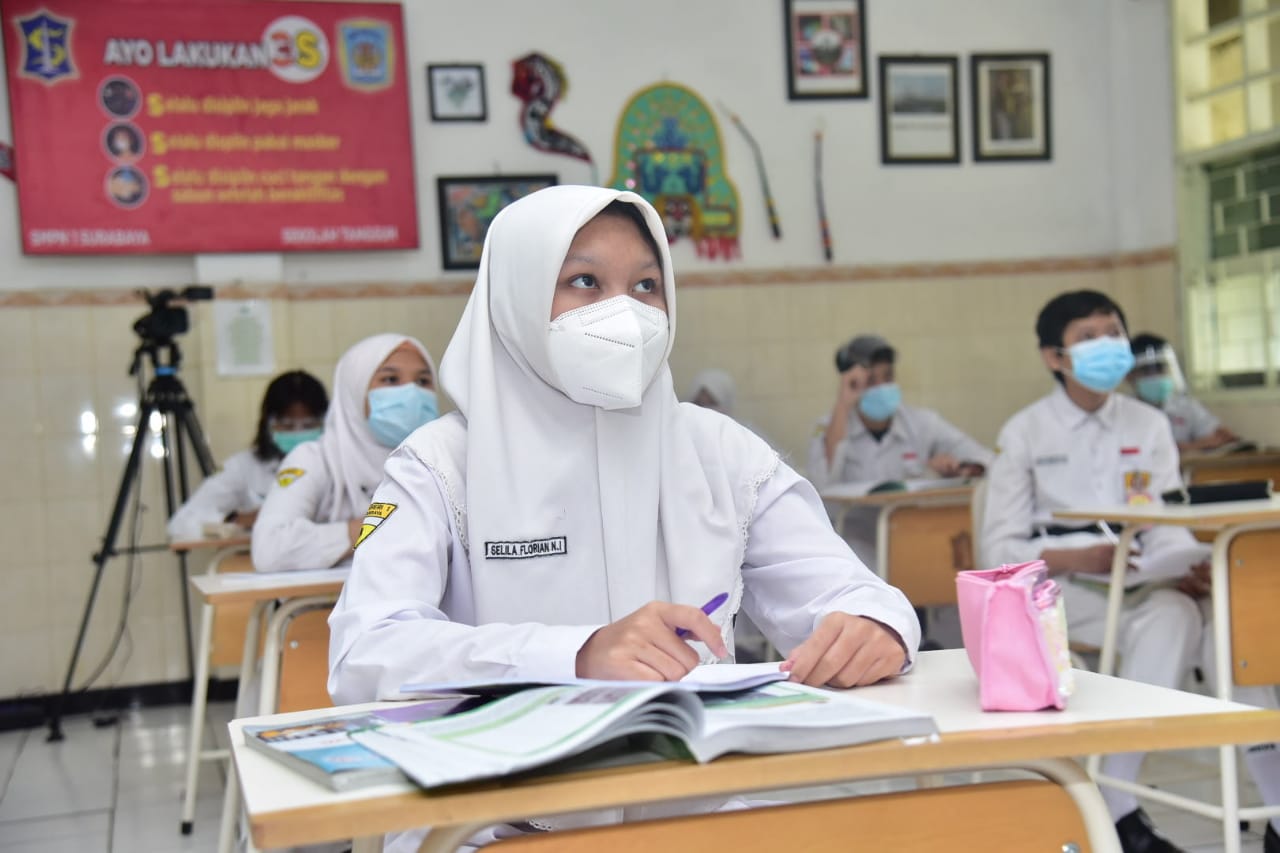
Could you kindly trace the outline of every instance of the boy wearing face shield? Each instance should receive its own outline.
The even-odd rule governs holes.
[[[991,452],[932,410],[903,405],[894,374],[896,352],[882,336],[862,333],[835,353],[840,385],[831,416],[818,424],[810,446],[807,476],[820,489],[841,483],[860,482],[869,484],[911,479],[981,475],[991,460]],[[860,559],[872,566],[876,561],[876,509],[856,509],[847,513],[844,535]]]
[[[1142,333],[1132,338],[1131,347],[1135,360],[1129,379],[1138,398],[1162,410],[1168,417],[1180,452],[1210,450],[1238,440],[1237,436],[1199,402],[1188,394],[1175,352],[1165,339],[1150,333]]]
[[[1135,365],[1122,310],[1108,297],[1092,290],[1061,294],[1046,305],[1035,324],[1041,356],[1058,383],[1051,393],[1014,415],[1001,430],[996,458],[991,467],[981,537],[983,557],[990,565],[1042,559],[1062,583],[1070,636],[1075,640],[1100,646],[1105,622],[1106,584],[1115,547],[1097,526],[1061,525],[1052,520],[1053,511],[1075,507],[1154,502],[1166,490],[1179,487],[1178,455],[1167,417],[1143,403],[1115,391]],[[1144,587],[1126,596],[1118,638],[1120,677],[1177,689],[1194,662],[1212,674],[1212,638],[1199,603],[1208,593],[1206,566],[1187,566],[1188,574],[1174,586]],[[1132,794],[1104,787],[1103,793],[1125,852],[1167,853],[1179,849],[1158,834]],[[1248,748],[1245,759],[1266,803],[1280,802],[1280,756],[1272,743]],[[1157,527],[1143,533],[1137,542],[1149,549],[1191,547],[1195,540],[1184,528]],[[1108,755],[1101,772],[1119,780],[1137,781],[1144,753]],[[1277,706],[1273,688],[1235,688],[1235,700],[1267,707]],[[1280,839],[1269,827],[1265,853],[1280,853]]]

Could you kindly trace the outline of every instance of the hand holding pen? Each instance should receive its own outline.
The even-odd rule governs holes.
[[[629,615],[595,631],[576,653],[575,670],[578,677],[629,680],[679,680],[701,662],[698,654],[689,644],[690,640],[703,642],[717,658],[729,656],[720,629],[707,617],[726,602],[729,595],[721,593],[700,608],[667,602],[650,602]]]

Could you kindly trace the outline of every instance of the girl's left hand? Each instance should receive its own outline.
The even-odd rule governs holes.
[[[871,619],[844,613],[831,613],[824,618],[810,637],[793,651],[780,668],[789,673],[791,680],[814,686],[827,685],[842,688],[867,685],[899,674],[906,661],[906,650],[899,636],[888,627]]]

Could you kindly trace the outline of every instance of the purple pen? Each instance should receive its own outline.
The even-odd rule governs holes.
[[[701,607],[702,611],[709,616],[723,605],[728,600],[728,592],[718,594]],[[692,632],[684,628],[677,628],[675,633],[679,638],[684,639],[692,636]]]

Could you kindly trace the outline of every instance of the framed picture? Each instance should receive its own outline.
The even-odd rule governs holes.
[[[443,268],[447,270],[478,269],[487,229],[498,212],[513,201],[531,193],[558,183],[557,176],[550,174],[537,175],[469,176],[439,177],[437,181]]]
[[[433,64],[427,66],[430,112],[433,122],[458,121],[483,122],[487,120],[487,113],[483,65],[476,64]]]
[[[973,139],[973,157],[975,161],[1018,160],[1051,160],[1050,59],[1047,53],[1022,54],[972,54],[971,71]]]
[[[784,0],[786,47],[788,70],[788,96],[791,100],[814,99],[849,99],[866,98],[868,94],[866,75],[866,25],[864,0]]]
[[[901,56],[881,55],[879,59],[880,113],[880,137],[881,159],[884,164],[954,164],[960,161],[958,105],[958,58],[954,56]]]

